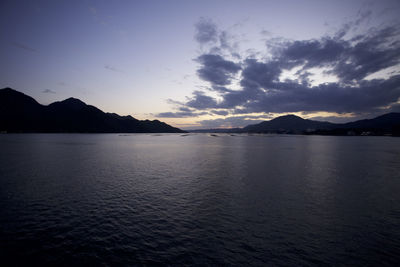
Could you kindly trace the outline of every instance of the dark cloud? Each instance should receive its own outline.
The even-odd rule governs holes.
[[[220,93],[224,93],[233,92],[233,90],[226,88],[228,87],[221,86],[217,86],[215,85],[209,88],[206,88],[211,91],[215,91]]]
[[[222,56],[218,55],[208,54],[204,54],[196,59],[201,65],[197,72],[200,78],[211,83],[213,85],[217,85],[217,86],[230,84],[230,81],[233,75],[237,73],[241,69],[240,65],[228,60],[225,60]]]
[[[192,112],[162,112],[164,113],[160,113],[156,114],[156,117],[163,118],[178,118],[193,117],[197,117],[198,115]]]
[[[196,74],[203,80],[209,82],[211,86],[206,89],[217,94],[217,98],[206,94],[206,91],[194,91],[193,96],[180,105],[190,109],[219,115],[257,113],[315,112],[322,111],[341,114],[346,113],[352,113],[359,117],[363,114],[376,114],[386,111],[398,110],[400,96],[400,30],[396,27],[375,28],[364,32],[363,35],[355,35],[356,29],[370,16],[370,12],[364,12],[353,22],[345,25],[333,36],[325,36],[319,39],[291,41],[283,38],[274,38],[267,41],[266,51],[273,52],[269,57],[261,56],[259,52],[252,52],[248,56],[233,62],[231,55],[205,53],[196,59],[200,66]],[[324,74],[334,76],[337,81],[312,86],[311,81],[314,69],[318,69]],[[208,127],[222,125],[230,120],[239,120],[237,115],[226,119],[208,120],[200,122]],[[371,79],[367,76],[389,68],[394,68],[391,73],[378,79]],[[295,78],[281,80],[281,76],[284,70],[292,70],[298,68]],[[239,89],[234,90],[230,88],[233,82]],[[249,117],[243,116],[243,120]],[[240,122],[234,125],[239,126]],[[219,36],[217,32],[214,36]]]
[[[182,106],[183,107],[179,107],[179,111],[182,112],[191,112],[192,110],[186,107]]]
[[[109,65],[105,65],[104,68],[111,71],[116,72],[123,73],[124,71]]]
[[[310,87],[292,82],[282,83],[284,82],[276,83],[273,88],[265,93],[260,93],[254,98],[248,98],[243,105],[247,112],[275,112],[279,113],[284,112],[317,111],[323,111],[343,113],[352,112],[361,112],[372,111],[380,107],[395,103],[400,98],[400,75],[398,75],[386,80],[380,80],[362,81],[359,86],[355,87],[349,86],[342,86],[337,83],[322,84],[318,86]],[[227,94],[224,99],[229,99]]]
[[[260,31],[260,34],[263,36],[270,36],[273,34],[269,31],[264,29]]]
[[[391,107],[386,111],[389,112],[400,112],[400,102],[398,103],[397,103],[393,105],[391,105]]]
[[[42,91],[42,93],[46,93],[55,94],[56,92],[52,90],[48,89],[46,89]]]
[[[289,43],[283,51],[281,55],[279,55],[279,59],[282,63],[286,63],[288,67],[305,64],[304,67],[306,69],[314,67],[321,66],[329,65],[341,58],[348,44],[344,41],[327,38],[320,40],[316,40],[296,41]]]
[[[192,117],[196,117],[209,114],[208,112],[199,112],[194,109],[183,106],[180,102],[176,102],[172,100],[175,104],[179,105],[177,108],[178,111],[174,112],[165,112],[156,114],[156,117],[165,118],[181,118]]]
[[[193,92],[193,96],[186,104],[186,106],[197,109],[201,110],[204,109],[212,108],[216,108],[218,105],[217,101],[213,98],[204,94],[204,92],[200,91],[195,91]]]
[[[394,27],[389,27],[384,29],[371,31],[369,34],[362,38],[358,37],[357,42],[354,46],[351,46],[348,41],[347,49],[345,49],[341,55],[340,59],[331,63],[334,67],[332,73],[338,76],[339,79],[344,83],[353,84],[358,82],[370,74],[384,69],[388,67],[394,66],[400,63],[400,47],[399,30]]]
[[[29,52],[36,52],[37,50],[27,45],[16,42],[12,42],[11,44],[15,47],[22,49]]]
[[[229,114],[229,112],[225,110],[211,110],[211,112],[212,114],[225,116]]]
[[[219,35],[219,39],[221,48],[228,49],[232,48],[231,47],[230,41],[230,37],[227,31],[222,31]]]
[[[301,70],[305,71],[310,68],[317,67],[330,67],[332,70],[327,73],[337,76],[340,81],[345,84],[356,84],[370,74],[400,63],[400,49],[399,30],[395,27],[388,27],[380,30],[373,29],[363,35],[356,36],[349,40],[344,40],[337,37],[333,38],[326,37],[319,40],[314,40],[296,41],[284,44],[281,49],[281,53],[277,57],[283,67],[303,66]]]
[[[281,66],[282,63],[278,61],[271,61],[266,63],[258,61],[254,59],[248,59],[245,61],[246,65],[242,73],[241,85],[246,88],[250,90],[260,87],[262,87],[266,89],[270,87],[275,83],[279,82],[279,77],[282,71]]]
[[[228,31],[221,31],[219,34],[219,45],[216,50],[223,54],[223,53],[227,52],[230,56],[236,59],[240,59],[241,58],[240,53],[238,53],[239,48],[239,44],[237,40],[236,41],[237,37],[233,35]]]
[[[185,104],[182,102],[171,99],[167,99],[166,102],[169,104],[176,106],[182,106]]]
[[[215,24],[210,20],[205,18],[201,18],[195,25],[196,32],[195,35],[195,40],[201,44],[214,43],[218,41],[218,32],[216,24]]]
[[[185,111],[180,111],[176,112],[165,112],[156,114],[155,116],[161,118],[179,118],[196,117],[206,115],[209,113],[207,112],[203,112]]]
[[[239,44],[236,39],[236,36],[231,34],[229,30],[222,30],[218,29],[217,25],[210,19],[204,18],[200,18],[198,22],[195,25],[195,30],[196,30],[194,38],[200,45],[202,49],[206,49],[208,54],[221,54],[219,55],[227,54],[235,58],[239,59],[241,54],[237,53]]]
[[[360,25],[364,22],[370,19],[372,12],[372,11],[368,9],[366,10],[359,10],[355,20],[344,24],[336,33],[335,35],[335,39],[340,39],[344,37],[352,31],[353,31],[357,30]]]

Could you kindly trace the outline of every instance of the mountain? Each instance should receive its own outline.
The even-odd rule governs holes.
[[[306,119],[293,115],[287,115],[285,116],[278,117],[269,121],[265,121],[258,124],[250,125],[247,126],[242,129],[245,132],[287,132],[285,131],[297,132],[310,131],[320,129],[332,129],[337,127],[337,124],[326,122],[315,121]]]
[[[390,129],[394,126],[400,124],[400,113],[389,113],[377,117],[373,119],[368,119],[351,122],[344,124],[343,125],[344,128],[352,128],[357,129],[361,128],[366,129]]]
[[[317,121],[306,119],[293,115],[280,116],[269,121],[265,121],[257,124],[249,125],[243,128],[225,129],[214,129],[192,130],[190,132],[231,133],[275,133],[298,134],[338,135],[389,135],[400,136],[400,113],[389,113],[372,119],[360,120],[343,124]]]
[[[360,120],[343,124],[315,121],[301,118],[294,115],[289,115],[278,117],[272,120],[259,123],[260,124],[251,125],[247,126],[242,129],[243,132],[258,133],[286,133],[309,134],[343,135],[384,135],[386,134],[399,135],[400,123],[400,113],[389,113],[372,119]]]
[[[46,106],[40,104],[31,97],[10,88],[0,89],[0,131],[15,132],[58,132],[81,133],[180,133],[184,131],[157,120],[138,120],[130,116],[120,116],[114,113],[106,113],[95,107],[87,104],[76,98],[69,98],[63,101],[56,102]]]
[[[372,119],[366,119],[342,124],[338,124],[336,128],[328,130],[319,129],[312,133],[314,134],[343,135],[387,135],[400,136],[400,113],[388,113]]]

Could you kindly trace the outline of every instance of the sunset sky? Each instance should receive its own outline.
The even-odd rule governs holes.
[[[1,0],[0,5],[0,87],[10,87],[34,97],[38,102],[45,105],[73,96],[106,112],[113,112],[141,119],[158,119],[183,129],[198,128],[239,127],[291,113],[307,118],[340,122],[369,117],[393,111],[400,111],[400,1],[298,1],[220,1],[83,1],[9,1]]]

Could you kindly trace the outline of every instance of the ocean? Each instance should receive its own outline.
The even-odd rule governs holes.
[[[400,264],[400,137],[271,135],[189,134],[0,134],[0,258],[2,266],[39,265],[70,266],[86,265],[101,266],[196,265],[311,266],[315,265],[382,266],[395,266]]]

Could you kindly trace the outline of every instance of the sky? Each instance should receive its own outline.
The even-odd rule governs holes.
[[[38,1],[2,0],[0,4],[0,88],[10,87],[33,97],[40,103],[45,105],[71,97],[77,98],[104,111],[133,116],[138,119],[157,119],[183,129],[218,128],[240,127],[287,114],[295,114],[305,118],[335,122],[343,122],[372,117],[389,112],[400,112],[400,1],[296,0],[258,1],[254,0],[230,1],[215,0],[211,1],[172,0],[152,1],[120,1],[58,0]]]

